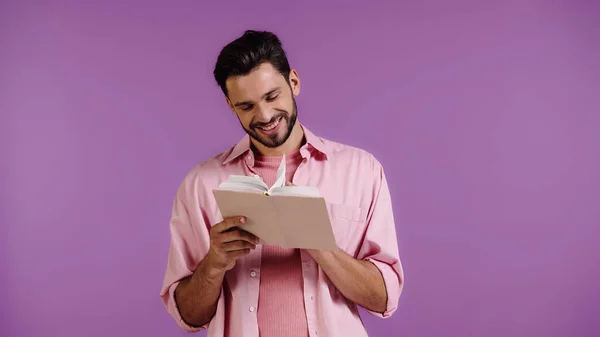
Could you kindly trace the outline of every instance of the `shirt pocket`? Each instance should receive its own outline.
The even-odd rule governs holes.
[[[366,219],[366,212],[363,208],[356,206],[344,204],[330,203],[326,203],[333,231],[338,247],[343,249],[353,256],[364,234]]]

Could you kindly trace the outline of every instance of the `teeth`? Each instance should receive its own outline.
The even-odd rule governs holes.
[[[275,128],[279,123],[281,119],[281,117],[274,122],[267,126],[260,128],[266,131],[269,131]]]

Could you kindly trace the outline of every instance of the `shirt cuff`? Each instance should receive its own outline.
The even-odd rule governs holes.
[[[175,319],[179,327],[183,330],[191,333],[196,332],[207,329],[210,322],[209,322],[202,326],[198,327],[190,325],[183,319],[180,312],[175,299],[175,291],[177,287],[180,282],[179,281],[172,284],[169,289],[169,297],[167,307],[168,311]]]
[[[403,284],[402,276],[396,272],[394,268],[388,264],[371,258],[367,258],[364,260],[373,263],[378,268],[382,275],[384,280],[387,296],[387,303],[386,310],[382,313],[367,309],[365,310],[376,317],[385,318],[389,318],[397,310],[400,296],[402,290]]]

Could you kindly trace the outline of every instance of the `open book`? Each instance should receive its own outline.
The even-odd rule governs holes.
[[[277,175],[276,181],[270,188],[259,177],[234,175],[230,176],[228,180],[220,184],[218,188],[212,190],[223,218],[234,216],[246,216],[247,222],[239,227],[257,236],[263,245],[278,245],[284,248],[296,248],[330,250],[337,248],[325,201],[317,188],[308,186],[286,186],[285,181],[286,175],[285,156],[283,156]]]

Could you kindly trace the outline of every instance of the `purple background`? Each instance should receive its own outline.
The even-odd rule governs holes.
[[[389,321],[362,315],[372,336],[449,336],[464,337],[599,336],[600,232],[600,98],[600,8],[597,1],[427,2],[408,4],[363,3],[357,6],[341,0],[328,3],[232,1],[95,2],[77,1],[33,4],[24,0],[0,3],[0,77],[1,223],[0,336],[186,336],[167,314],[158,297],[167,258],[170,208],[176,187],[192,166],[237,142],[243,133],[212,78],[211,70],[220,47],[249,28],[273,30],[280,35],[303,84],[298,102],[300,119],[319,135],[374,152],[386,169],[393,198],[406,283],[399,310]]]

